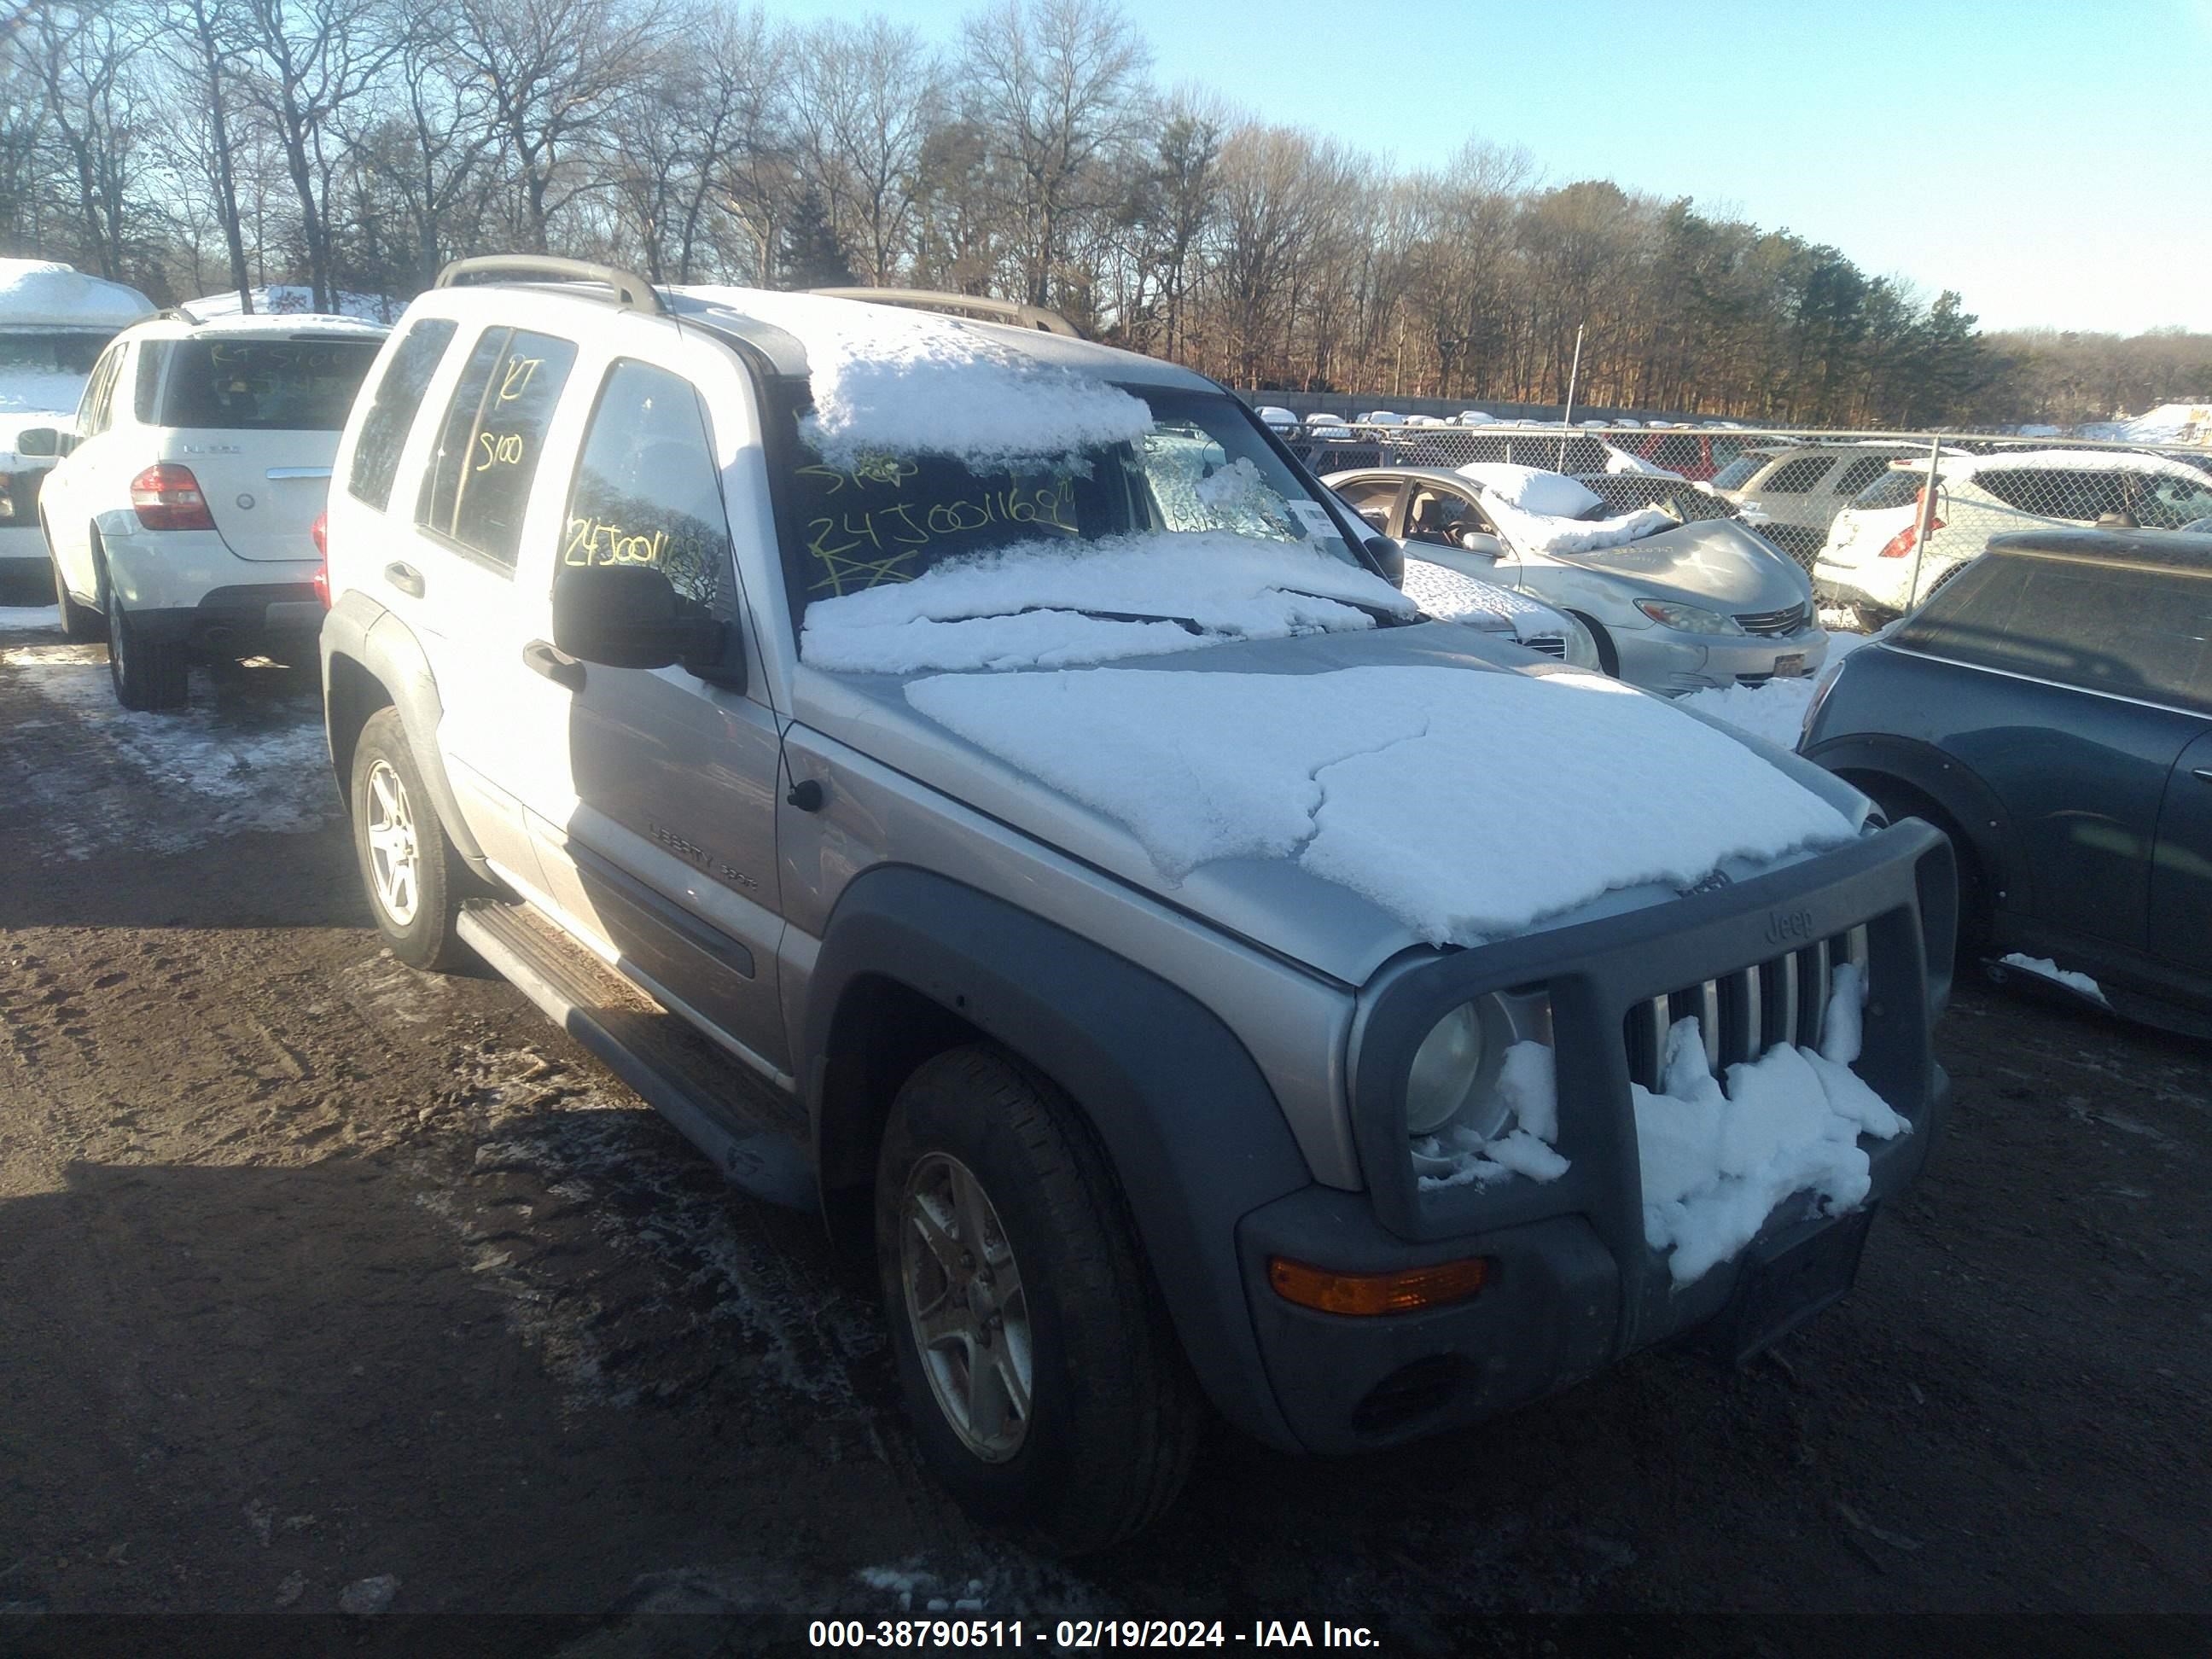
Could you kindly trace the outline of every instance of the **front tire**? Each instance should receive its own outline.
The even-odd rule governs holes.
[[[1620,678],[1620,660],[1618,649],[1609,632],[1594,618],[1584,613],[1571,611],[1566,613],[1582,623],[1590,634],[1598,653],[1601,672],[1608,677]]]
[[[132,621],[118,596],[111,592],[108,599],[109,666],[117,701],[126,709],[147,711],[181,708],[187,702],[189,660],[185,641],[149,640],[141,623]]]
[[[438,817],[396,709],[387,706],[369,717],[356,741],[351,775],[350,803],[355,845],[371,908],[386,943],[401,961],[426,971],[449,972],[465,964],[470,953],[456,931],[465,884],[464,869]]]
[[[922,1064],[897,1092],[879,1154],[876,1190],[877,1260],[899,1376],[923,1456],[936,1476],[978,1518],[1019,1525],[1057,1553],[1100,1550],[1139,1531],[1170,1505],[1188,1473],[1203,1416],[1194,1384],[1142,1257],[1110,1170],[1072,1103],[1052,1085],[993,1046],[954,1048]]]

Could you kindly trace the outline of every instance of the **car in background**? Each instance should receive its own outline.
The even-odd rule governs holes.
[[[1296,414],[1289,410],[1272,405],[1260,405],[1254,411],[1260,420],[1279,435],[1287,435],[1298,431],[1300,422]]]
[[[1845,659],[1809,708],[1800,751],[1872,796],[1893,821],[1917,816],[1947,832],[1959,857],[1962,951],[2017,958],[2014,969],[2042,975],[2078,969],[2094,977],[2088,994],[2125,1016],[2212,1036],[2212,535],[2187,532],[2057,530],[2000,535],[1913,613]]]
[[[1909,611],[1959,572],[1997,535],[2039,528],[2091,527],[2104,522],[2115,527],[2172,530],[2212,514],[2212,477],[2190,465],[2142,451],[2082,449],[1944,455],[1936,465],[1936,492],[1924,547],[1919,542],[1929,466],[1925,461],[1894,461],[1835,519],[1812,568],[1815,589],[1821,599],[1856,608],[1863,619],[1878,623]]]
[[[0,259],[0,570],[37,573],[48,557],[38,526],[38,503],[45,477],[58,459],[53,446],[37,445],[27,451],[21,440],[24,430],[55,428],[76,409],[99,355],[120,330],[155,313],[151,302],[134,288],[80,273],[67,264],[37,260]],[[24,602],[11,593],[0,603]]]
[[[1865,489],[1886,475],[1891,461],[1928,456],[1927,445],[1870,442],[1850,444],[1771,444],[1744,450],[1709,480],[1714,489],[1738,506],[1744,521],[1810,570],[1835,518]]]
[[[1630,513],[1644,507],[1669,508],[1684,522],[1721,520],[1741,521],[1735,505],[1705,485],[1664,474],[1615,471],[1572,474],[1576,481],[1601,499],[1613,514]]]
[[[1670,696],[1816,673],[1826,659],[1829,642],[1815,616],[1810,586],[1802,568],[1739,524],[1721,519],[1688,523],[1659,507],[1620,514],[1573,478],[1511,465],[1476,463],[1462,468],[1378,467],[1331,475],[1323,479],[1378,532],[1403,543],[1410,554],[1540,599],[1589,628],[1603,671],[1645,689]]]
[[[1693,481],[1710,480],[1750,447],[1746,439],[1728,432],[1679,428],[1652,421],[1640,436],[1622,439],[1620,447],[1644,461]],[[1616,424],[1632,427],[1635,422],[1624,421]]]
[[[320,564],[313,530],[323,511],[333,456],[356,392],[385,340],[384,326],[334,315],[233,316],[204,322],[181,307],[120,332],[95,363],[71,429],[35,434],[64,454],[43,488],[40,515],[66,636],[80,641],[106,635],[116,696],[129,709],[170,708],[185,701],[191,656],[204,650],[230,658],[261,653],[310,660],[325,610],[313,581]]]

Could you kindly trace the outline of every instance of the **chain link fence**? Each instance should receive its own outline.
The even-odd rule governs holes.
[[[1573,476],[1599,501],[1584,516],[1596,518],[1657,506],[1689,521],[1729,518],[1758,534],[1806,568],[1824,605],[1874,627],[1913,607],[1981,551],[1992,536],[2014,532],[2099,527],[2156,532],[2212,529],[2212,447],[1960,434],[1854,432],[1627,424],[1541,425],[1465,417],[1455,422],[1423,416],[1356,422],[1262,407],[1261,416],[1322,477],[1382,468],[1439,468],[1502,462]]]

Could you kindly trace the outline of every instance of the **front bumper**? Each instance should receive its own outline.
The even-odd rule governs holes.
[[[1544,984],[1552,996],[1559,1085],[1559,1149],[1571,1168],[1559,1180],[1419,1192],[1405,1149],[1401,1066],[1363,1066],[1356,1088],[1355,1130],[1370,1188],[1365,1195],[1308,1188],[1246,1215],[1237,1230],[1237,1251],[1259,1345],[1276,1401],[1302,1447],[1316,1452],[1354,1452],[1467,1425],[1570,1386],[1632,1353],[1700,1329],[1717,1334],[1739,1297],[1771,1296],[1776,1281],[1747,1273],[1746,1264],[1835,1233],[1847,1284],[1864,1214],[1817,1216],[1804,1194],[1780,1205],[1751,1246],[1689,1285],[1679,1287],[1646,1239],[1625,1023],[1633,1007],[1794,949],[1793,941],[1867,928],[1871,994],[1857,1073],[1913,1126],[1890,1142],[1862,1141],[1870,1163],[1869,1208],[1904,1190],[1925,1164],[1948,1114],[1949,1083],[1932,1057],[1929,1030],[1948,994],[1956,893],[1948,842],[1912,821],[1868,836],[1819,860],[1669,904],[1449,956],[1385,985],[1364,1024],[1362,1053],[1405,1054],[1445,1009],[1488,990]],[[1482,1255],[1489,1264],[1486,1284],[1471,1300],[1423,1313],[1381,1317],[1333,1316],[1285,1302],[1268,1285],[1267,1261],[1276,1255],[1346,1273],[1385,1272]],[[1771,1334],[1790,1322],[1762,1307]]]
[[[1655,625],[1644,630],[1614,629],[1612,634],[1624,681],[1672,696],[1733,686],[1761,684],[1775,677],[1778,663],[1788,657],[1802,657],[1801,672],[1815,675],[1824,663],[1829,647],[1826,632],[1815,627],[1781,636],[1692,635]]]

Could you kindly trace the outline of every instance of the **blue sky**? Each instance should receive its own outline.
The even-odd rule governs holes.
[[[1206,85],[1267,118],[1346,138],[1408,167],[1439,162],[1471,136],[1528,149],[1551,183],[1591,176],[1700,203],[1838,246],[1870,274],[1905,276],[1929,295],[1954,287],[1986,327],[2041,325],[2131,331],[2166,323],[2212,329],[2212,0],[1842,0],[1618,3],[1608,0],[1124,0],[1152,49],[1158,82]],[[771,15],[799,20],[879,9],[944,42],[955,37],[963,0],[766,0]]]

